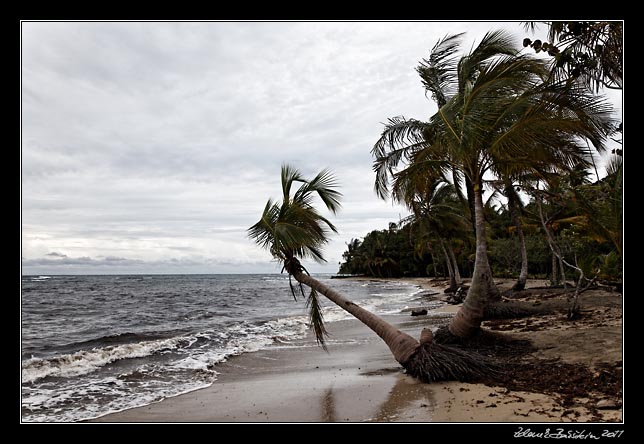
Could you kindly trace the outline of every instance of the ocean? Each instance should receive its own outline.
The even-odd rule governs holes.
[[[98,417],[109,413],[147,404],[211,385],[217,381],[217,364],[234,356],[270,347],[304,346],[296,340],[305,337],[308,330],[304,297],[294,301],[286,275],[259,274],[255,275],[129,275],[107,276],[23,276],[21,301],[22,403],[22,421],[27,422],[70,422]],[[367,309],[379,314],[395,314],[406,308],[419,305],[420,287],[402,282],[330,279],[331,275],[315,275],[319,279]],[[325,319],[328,323],[352,317],[325,299],[323,304]],[[331,338],[331,342],[348,340],[352,338]]]

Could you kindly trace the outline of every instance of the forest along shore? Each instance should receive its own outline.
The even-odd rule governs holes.
[[[531,347],[517,350],[511,360],[515,365],[501,384],[451,382],[424,384],[404,374],[403,370],[391,357],[387,348],[371,331],[355,320],[333,322],[328,325],[331,336],[328,355],[314,345],[311,337],[290,344],[232,358],[217,366],[218,381],[210,387],[149,405],[104,416],[92,421],[103,422],[323,422],[361,421],[447,422],[622,422],[622,408],[622,294],[608,289],[593,289],[580,294],[581,318],[568,321],[565,309],[549,314],[518,319],[486,321],[483,328],[530,341]],[[416,337],[428,323],[445,325],[459,306],[446,304],[422,316],[388,315],[387,320]],[[544,281],[529,281],[526,290],[514,294],[511,298],[539,304],[546,300],[567,300],[562,289],[546,288]],[[445,294],[434,290],[446,286],[448,282],[423,279],[403,279],[428,290],[426,298],[428,302],[444,298]],[[509,288],[513,281],[496,280],[502,290]]]

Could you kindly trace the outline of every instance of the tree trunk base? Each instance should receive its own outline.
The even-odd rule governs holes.
[[[465,382],[479,380],[483,378],[493,378],[499,373],[498,366],[494,359],[475,352],[438,344],[434,341],[421,344],[416,351],[403,365],[409,375],[417,378],[426,383],[455,380]]]
[[[444,346],[457,348],[465,350],[470,349],[475,349],[477,353],[488,358],[505,358],[522,356],[536,349],[529,340],[520,339],[504,334],[481,329],[470,337],[464,338],[453,335],[446,326],[439,328],[434,334],[434,342]]]
[[[521,291],[525,289],[525,282],[516,282],[512,288],[510,289],[513,291]]]

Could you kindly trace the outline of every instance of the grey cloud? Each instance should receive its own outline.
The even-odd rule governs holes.
[[[23,267],[43,266],[64,267],[72,265],[81,265],[94,267],[109,266],[115,263],[120,265],[127,264],[138,264],[142,261],[123,258],[111,257],[97,258],[97,259],[86,256],[80,257],[69,257],[65,256],[58,259],[50,259],[46,258],[28,259],[22,262]]]
[[[165,274],[181,272],[192,273],[243,273],[262,272],[271,269],[270,265],[263,261],[250,261],[204,258],[200,257],[190,258],[173,258],[161,260],[147,261],[117,257],[100,257],[95,258],[89,257],[67,257],[69,258],[57,259],[40,258],[34,259],[23,259],[22,264],[23,275],[52,274],[91,274],[96,273],[117,274],[140,273],[156,273]],[[273,272],[279,272],[275,265]]]
[[[48,256],[63,258],[67,258],[67,255],[56,252],[52,252],[45,255]],[[24,261],[24,258],[23,259]]]
[[[402,208],[378,200],[374,194],[370,151],[388,117],[402,114],[423,119],[434,109],[413,69],[437,40],[449,32],[470,31],[471,41],[499,24],[475,23],[339,23],[155,23],[29,22],[22,27],[22,190],[23,266],[40,273],[52,268],[69,272],[173,272],[230,272],[266,270],[279,271],[266,252],[260,252],[246,237],[246,228],[255,223],[268,197],[279,197],[279,164],[290,161],[309,176],[325,166],[336,170],[344,197],[344,209],[333,220],[342,232],[328,246],[329,271],[333,272],[347,241],[398,218]],[[70,257],[47,255],[62,250]]]

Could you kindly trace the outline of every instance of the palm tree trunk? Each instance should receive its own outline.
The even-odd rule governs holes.
[[[470,179],[465,175],[465,182],[467,195],[467,199],[468,207],[470,211],[470,219],[475,236],[476,236],[476,223],[475,194],[473,185]]]
[[[403,366],[416,351],[421,343],[409,335],[399,330],[378,316],[362,308],[328,286],[299,270],[292,270],[291,273],[297,281],[315,290],[355,317],[377,334],[387,344],[395,359]]]
[[[504,193],[508,200],[508,206],[509,212],[516,229],[518,238],[519,238],[521,259],[521,269],[516,283],[512,288],[512,290],[519,291],[523,290],[527,281],[528,267],[528,261],[527,252],[524,235],[519,217],[519,212],[520,204],[516,201],[520,198],[516,194],[512,183],[509,178],[504,178],[504,185],[505,188]]]
[[[448,252],[451,258],[453,266],[454,274],[457,286],[461,285],[462,281],[457,261],[452,247],[450,243],[451,242],[447,242],[447,246]]]
[[[512,288],[512,290],[519,291],[524,290],[527,279],[528,271],[528,259],[525,238],[517,212],[513,205],[509,205],[512,216],[517,232],[518,238],[519,238],[521,259],[521,267],[519,275],[517,281]]]
[[[445,261],[447,266],[450,282],[450,286],[445,290],[445,293],[455,292],[458,287],[455,276],[451,260],[449,256],[445,247],[445,243],[443,239],[439,237],[441,247],[443,251],[445,257]]]
[[[433,251],[433,249],[430,249],[430,253],[432,261],[433,275],[434,279],[438,277],[437,266],[438,262],[436,258],[436,256]]]
[[[567,284],[566,280],[564,263],[563,262],[561,258],[561,256],[559,256],[558,259],[560,275],[561,275],[561,282],[563,286],[564,289],[566,289]]]
[[[556,269],[554,261],[555,256],[559,265],[559,270],[562,284],[565,290],[566,284],[565,270],[562,252],[559,246],[556,242],[553,234],[549,228],[544,216],[542,207],[541,196],[536,200],[538,208],[541,224],[545,232],[547,241],[553,254],[553,277],[555,268]]]
[[[521,267],[518,279],[512,289],[516,291],[524,290],[527,281],[528,271],[528,260],[527,251],[524,234],[519,223],[517,226],[517,232],[519,239],[520,244],[521,262]]]
[[[495,297],[500,294],[493,281],[487,255],[486,233],[481,188],[480,183],[473,186],[475,209],[476,243],[476,257],[471,284],[465,301],[449,325],[449,332],[458,337],[467,337],[479,330],[484,314],[484,310],[490,300],[490,296]]]
[[[473,351],[465,351],[458,348],[439,344],[434,341],[432,331],[426,328],[422,330],[419,341],[399,330],[378,316],[362,308],[349,300],[339,293],[303,272],[299,266],[294,266],[288,271],[297,281],[312,288],[355,317],[377,334],[387,345],[395,358],[406,370],[407,374],[420,379],[425,382],[431,382],[443,380],[454,380],[467,381],[496,373],[496,364],[488,358]]]

